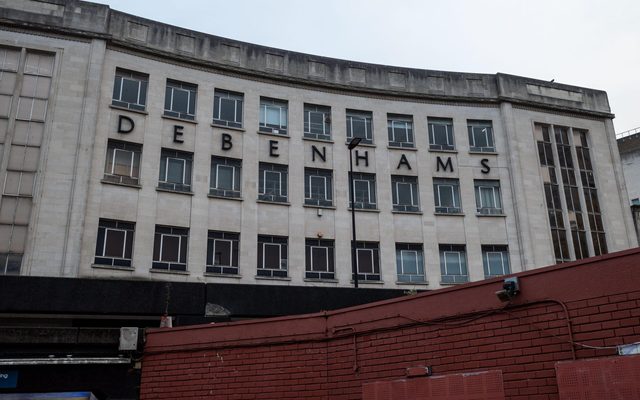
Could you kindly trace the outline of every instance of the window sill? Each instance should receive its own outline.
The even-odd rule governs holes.
[[[397,150],[415,151],[417,151],[419,150],[415,147],[406,147],[392,146],[388,145],[387,147],[388,149]]]
[[[434,215],[439,216],[447,216],[462,217],[466,215],[463,213],[444,213],[434,212]]]
[[[465,284],[470,282],[468,281],[464,281],[466,282],[440,282],[438,283],[442,286],[453,286]]]
[[[215,128],[226,129],[236,131],[243,132],[247,131],[243,128],[237,127],[232,127],[225,125],[223,125],[212,123],[211,122],[210,126]]]
[[[375,144],[371,143],[365,143],[361,142],[355,147],[363,147],[376,148],[377,146]],[[344,144],[348,146],[350,142],[348,141]]]
[[[479,217],[483,218],[486,217],[502,217],[502,218],[506,217],[506,214],[501,213],[499,214],[478,214],[477,212],[476,216]]]
[[[206,272],[204,274],[205,277],[225,278],[237,279],[241,279],[242,277],[241,275],[235,274],[222,274]]]
[[[170,120],[184,122],[197,125],[199,123],[195,120],[184,119],[182,118],[165,115],[164,114],[160,116],[162,117],[161,118]]]
[[[396,285],[405,286],[428,286],[429,284],[429,282],[425,281],[417,282],[399,281],[395,281]]]
[[[384,281],[378,280],[380,281],[362,280],[358,280],[358,285],[368,284],[377,285],[384,285]],[[351,280],[350,282],[351,284],[355,284],[355,281]]]
[[[268,204],[283,206],[290,206],[292,205],[288,202],[278,202],[263,200],[257,199],[255,203]]]
[[[500,153],[493,151],[495,152],[490,152],[472,151],[470,149],[469,154],[484,155],[497,155]]]
[[[340,282],[336,279],[320,279],[308,278],[304,278],[303,280],[304,282],[317,283],[325,283],[336,284]]]
[[[378,213],[382,212],[378,209],[366,209],[356,208],[355,211],[358,212],[365,212]],[[352,211],[353,210],[350,206],[348,209],[348,211]]]
[[[165,274],[176,275],[190,275],[190,272],[188,271],[168,270],[164,270],[151,268],[149,271],[151,273]]]
[[[180,191],[174,190],[158,187],[156,187],[156,191],[161,192],[173,193],[178,194],[193,196],[194,194],[195,193],[190,191],[188,192],[184,191]]]
[[[259,276],[255,276],[255,279],[258,280],[265,280],[284,281],[291,281],[291,278],[289,277],[275,277]]]
[[[326,143],[333,144],[334,142],[333,140],[323,139],[314,138],[306,137],[301,138],[305,141],[308,141]]]
[[[336,210],[336,207],[334,206],[324,206],[307,204],[303,204],[303,207],[306,208],[323,209],[327,209]]]
[[[263,135],[276,137],[285,138],[289,139],[291,137],[287,134],[278,134],[270,132],[257,131],[258,134]]]
[[[229,197],[216,195],[208,194],[207,197],[216,199],[220,199],[238,201],[243,201],[243,198],[239,197]]]
[[[127,272],[131,272],[136,271],[134,267],[124,267],[115,266],[100,264],[92,264],[91,266],[92,268],[110,270],[120,271]]]
[[[445,153],[456,154],[459,152],[456,150],[436,149],[433,149],[429,148],[428,151],[428,152],[439,153]]]
[[[148,115],[148,112],[146,111],[136,110],[123,107],[114,105],[113,104],[109,104],[109,107],[113,109],[125,111],[127,111],[138,114],[144,115]]]
[[[133,188],[140,189],[143,187],[140,185],[128,184],[124,183],[120,183],[109,181],[110,180],[101,179],[100,182],[104,184],[106,184],[118,186],[128,187]]]
[[[421,215],[424,213],[421,211],[409,211],[391,210],[392,214],[408,214]]]

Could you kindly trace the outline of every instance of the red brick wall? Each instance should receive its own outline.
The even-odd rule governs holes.
[[[589,260],[545,268],[519,274],[522,292],[507,308],[493,293],[501,288],[501,280],[497,279],[327,313],[236,323],[156,330],[148,333],[143,365],[141,398],[276,399],[361,399],[363,383],[404,378],[407,367],[431,365],[435,376],[462,372],[502,370],[506,399],[558,399],[555,364],[559,361],[616,355],[615,345],[640,341],[640,248]]]

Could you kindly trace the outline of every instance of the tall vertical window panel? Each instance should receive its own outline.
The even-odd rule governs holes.
[[[314,105],[304,103],[304,137],[325,140],[331,140],[331,108],[327,106]]]
[[[541,172],[543,183],[549,221],[556,262],[560,263],[571,260],[567,239],[567,233],[562,209],[559,185],[556,174],[556,167],[553,154],[553,146],[551,136],[550,127],[545,125],[535,124],[534,136],[536,140]]]
[[[588,142],[587,132],[579,130],[574,130],[574,142],[583,191],[586,205],[586,210],[588,218],[595,255],[605,254],[608,252],[600,207]]]
[[[233,92],[220,89],[216,89],[214,93],[214,100],[213,123],[217,125],[221,125],[230,127],[241,128],[243,124],[243,102],[244,94]]]
[[[335,271],[334,240],[322,239],[313,239],[307,238],[305,242],[305,277],[308,279],[335,279]]]
[[[379,242],[374,242],[356,241],[356,260],[358,279],[362,281],[381,281],[380,265]]]
[[[422,283],[426,282],[425,276],[424,265],[423,247],[422,244],[404,243],[396,243],[396,256],[397,276],[399,282],[413,282]]]
[[[17,80],[21,49],[0,47],[0,118],[8,118],[11,109],[11,105],[13,98]],[[4,134],[1,138],[0,142],[4,142]]]
[[[153,260],[152,269],[174,271],[186,271],[187,263],[187,254],[189,229],[187,228],[164,226],[157,225],[155,233],[154,241]]]
[[[237,275],[239,271],[238,265],[239,253],[239,233],[216,231],[208,231],[206,271],[207,273]]]
[[[568,218],[573,244],[576,259],[584,258],[589,256],[586,234],[586,229],[583,212],[580,202],[580,196],[576,173],[571,152],[570,135],[569,128],[555,126],[554,130],[560,169],[568,212]]]
[[[195,120],[197,89],[197,85],[168,79],[166,84],[165,99],[165,106],[164,115],[176,118],[191,120]]]
[[[98,229],[94,262],[96,264],[117,267],[131,267],[133,243],[135,228],[135,223],[131,222],[119,221],[104,219],[100,219]]]
[[[144,111],[146,107],[147,94],[149,75],[117,68],[115,73],[114,86],[112,98],[112,105],[139,111]]]
[[[258,243],[257,276],[266,277],[287,277],[288,273],[288,237],[264,235],[258,235]]]

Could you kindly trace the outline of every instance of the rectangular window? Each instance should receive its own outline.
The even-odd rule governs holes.
[[[416,212],[420,210],[418,183],[417,177],[413,176],[405,176],[391,175],[393,211]]]
[[[379,242],[370,242],[358,241],[356,244],[356,261],[358,277],[359,281],[380,281],[381,279],[379,260]]]
[[[114,140],[109,140],[107,150],[104,175],[103,179],[110,182],[133,185],[139,185],[140,163],[142,145]]]
[[[468,282],[468,278],[466,254],[465,245],[461,245],[441,244],[439,247],[440,256],[441,278],[441,283],[448,284]]]
[[[259,163],[259,190],[258,199],[261,200],[273,202],[288,202],[288,166],[284,165],[267,163]]]
[[[192,166],[192,162],[193,154],[169,149],[162,149],[161,156],[159,183],[160,188],[176,191],[191,192]]]
[[[167,79],[165,97],[165,104],[164,115],[172,117],[190,120],[194,120],[195,118],[196,107],[197,85]]]
[[[455,150],[453,127],[453,119],[428,118],[428,123],[429,145],[431,150],[448,150],[452,151]]]
[[[259,131],[264,132],[283,135],[287,135],[287,121],[288,103],[286,100],[270,99],[272,98],[260,97],[260,116]]]
[[[422,283],[426,282],[424,270],[424,266],[423,249],[422,244],[396,243],[396,259],[398,282],[413,282]]]
[[[216,89],[214,93],[214,101],[213,124],[231,127],[241,128],[243,124],[243,94],[224,90]]]
[[[23,254],[9,253],[0,253],[0,275],[19,275]]]
[[[375,174],[363,173],[353,173],[353,191],[354,201],[352,207],[355,205],[355,209],[377,209]]]
[[[333,194],[332,181],[332,170],[328,170],[311,168],[305,168],[305,204],[309,205],[324,206],[333,206],[332,196]]]
[[[415,144],[413,130],[413,118],[409,115],[388,114],[387,120],[388,126],[388,134],[389,146],[400,147],[415,148]]]
[[[99,222],[94,263],[100,265],[105,265],[117,267],[131,267],[133,242],[135,229],[135,223],[129,222],[100,219]]]
[[[241,172],[242,160],[216,156],[212,156],[210,182],[210,189],[209,194],[217,196],[238,198],[241,197]]]
[[[492,123],[491,121],[476,121],[468,120],[468,132],[470,147],[470,151],[475,152],[495,152],[496,150],[493,134]]]
[[[362,138],[361,143],[368,144],[373,144],[372,112],[367,111],[349,110],[346,110],[346,125],[347,139],[349,142],[352,138],[357,137]]]
[[[189,229],[185,228],[162,226],[156,225],[154,244],[153,261],[152,268],[155,269],[173,271],[186,271],[187,261],[188,237]]]
[[[595,181],[587,138],[587,132],[574,129],[574,141],[583,191],[584,195],[586,208],[595,256],[608,253],[605,234]]]
[[[308,279],[335,279],[334,264],[334,240],[314,239],[306,239],[305,248],[305,263],[306,267],[305,277]]]
[[[143,111],[145,110],[148,84],[149,75],[139,73],[118,68],[117,67],[115,77],[112,101],[112,105],[129,109]]]
[[[326,140],[331,140],[331,108],[326,106],[313,105],[304,103],[304,137]]]
[[[257,275],[267,277],[287,277],[288,273],[288,238],[278,236],[258,235],[258,250]]]
[[[238,264],[239,252],[239,233],[224,232],[218,231],[208,231],[206,273],[237,275],[239,272]]]
[[[481,245],[485,278],[489,278],[509,274],[511,273],[509,261],[508,249],[506,245]]]
[[[500,181],[496,180],[474,180],[476,204],[477,213],[483,215],[503,214],[503,210],[501,201],[500,186]]]
[[[462,209],[460,200],[459,183],[458,179],[447,179],[433,178],[434,191],[435,213],[452,214],[462,213]]]

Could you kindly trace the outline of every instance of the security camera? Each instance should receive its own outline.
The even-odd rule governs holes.
[[[511,277],[505,279],[503,283],[503,289],[495,292],[496,296],[503,302],[507,302],[512,300],[520,291],[519,282],[517,277]]]

